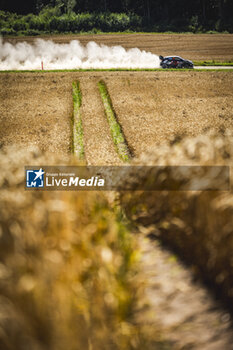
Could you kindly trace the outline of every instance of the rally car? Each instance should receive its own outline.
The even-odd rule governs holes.
[[[161,60],[160,65],[163,68],[194,68],[194,65],[192,61],[188,60],[186,60],[178,56],[170,56],[162,57],[164,56],[159,56],[160,60]]]

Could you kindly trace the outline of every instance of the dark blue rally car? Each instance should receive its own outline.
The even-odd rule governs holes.
[[[159,56],[160,60],[161,60],[160,65],[163,68],[192,68],[190,69],[194,68],[194,65],[192,61],[188,60],[186,60],[178,56],[170,56],[162,57],[164,56]]]

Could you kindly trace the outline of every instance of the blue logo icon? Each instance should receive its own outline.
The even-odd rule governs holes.
[[[42,169],[38,170],[26,170],[26,187],[29,188],[39,188],[44,187],[44,176],[45,172]]]

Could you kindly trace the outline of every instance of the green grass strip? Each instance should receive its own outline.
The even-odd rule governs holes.
[[[112,104],[110,96],[108,92],[107,87],[104,81],[101,80],[98,84],[99,89],[104,106],[106,115],[110,129],[111,134],[117,151],[119,156],[124,162],[128,162],[130,160],[131,156],[125,139],[120,125],[117,120]]]
[[[83,160],[84,158],[84,151],[83,130],[81,114],[82,96],[82,94],[80,88],[80,84],[77,80],[77,82],[73,82],[72,86],[73,88],[73,153],[79,158],[77,159]]]
[[[224,62],[212,60],[208,60],[204,61],[194,61],[194,65],[197,66],[217,66],[215,67],[222,66],[233,66],[233,61],[224,61]]]

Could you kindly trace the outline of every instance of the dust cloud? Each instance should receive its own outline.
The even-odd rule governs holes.
[[[36,39],[33,44],[31,44],[24,42],[20,42],[14,45],[8,42],[4,42],[2,38],[0,38],[0,70],[35,70],[42,69],[42,61],[44,70],[71,69],[99,69],[122,68],[158,68],[160,61],[158,56],[146,51],[135,48],[129,49],[127,50],[121,46],[113,46],[99,45],[92,41],[85,46],[81,45],[80,41],[74,40],[69,43],[59,44],[49,40]]]

